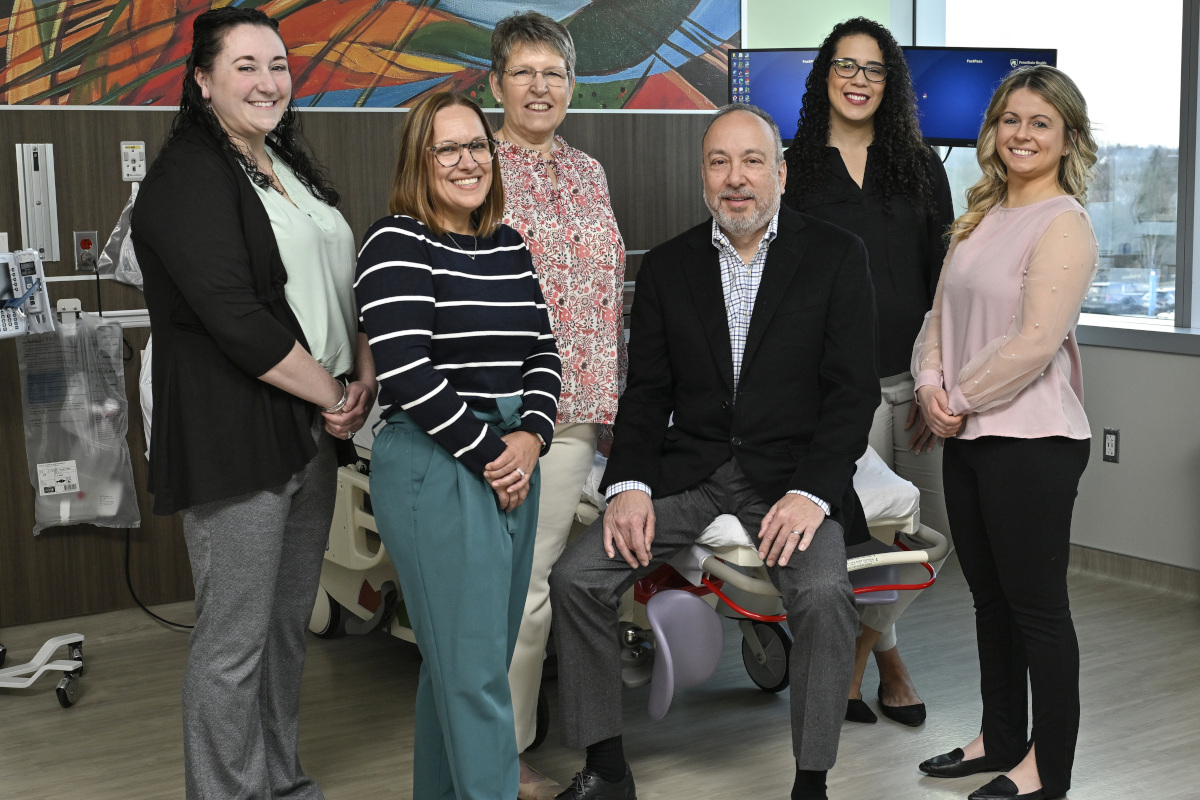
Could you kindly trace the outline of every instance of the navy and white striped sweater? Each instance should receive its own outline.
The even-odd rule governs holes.
[[[435,236],[420,221],[399,214],[379,220],[367,231],[358,257],[355,292],[381,385],[379,398],[385,418],[403,409],[445,448],[476,474],[505,450],[505,444],[468,410],[495,410],[497,397],[519,397],[522,401],[520,429],[540,435],[547,445],[551,442],[561,386],[561,367],[545,303],[528,251],[520,234],[503,224],[492,237],[479,238],[476,252],[469,235]]]

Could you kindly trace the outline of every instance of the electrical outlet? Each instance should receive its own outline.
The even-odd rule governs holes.
[[[76,271],[87,272],[94,272],[97,267],[97,262],[100,246],[98,242],[98,231],[74,231],[74,261]]]
[[[1119,429],[1104,428],[1103,431],[1103,445],[1102,460],[1106,462],[1118,463],[1120,446],[1119,441],[1120,433]]]
[[[146,155],[144,142],[138,141],[122,141],[121,146],[122,176],[124,181],[140,181],[146,177]]]

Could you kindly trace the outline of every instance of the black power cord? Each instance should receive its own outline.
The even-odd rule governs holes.
[[[152,612],[138,597],[132,585],[130,566],[131,534],[131,530],[126,527],[125,550],[125,576],[128,589],[131,596],[139,607],[147,614],[154,619],[167,625],[182,629],[192,629],[195,625],[187,625],[168,620]]]

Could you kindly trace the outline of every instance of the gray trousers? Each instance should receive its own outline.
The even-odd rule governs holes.
[[[569,747],[585,747],[621,733],[621,691],[618,604],[624,591],[678,550],[691,544],[717,514],[734,514],[755,533],[770,506],[756,494],[734,460],[729,461],[701,483],[678,494],[653,500],[656,520],[651,565],[633,570],[618,556],[610,560],[603,549],[602,516],[569,546],[550,574],[551,600],[555,613],[555,637],[559,661],[559,690],[564,743]],[[834,766],[853,668],[853,652],[858,620],[847,572],[842,528],[826,518],[806,551],[796,553],[785,567],[770,568],[771,579],[782,592],[794,645],[790,656],[790,700],[794,755],[801,770],[826,770]]]
[[[305,655],[307,622],[311,614],[332,518],[337,469],[332,437],[315,428],[319,444],[318,455],[282,486],[188,508],[181,513],[195,587],[197,622],[191,636],[183,689],[183,706],[186,795],[189,800],[274,800],[278,798],[321,800],[323,796],[315,781],[303,773],[297,756],[299,697]]]

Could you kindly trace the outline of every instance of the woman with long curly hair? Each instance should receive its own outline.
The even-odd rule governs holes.
[[[794,142],[787,152],[788,182],[783,201],[797,210],[830,221],[860,236],[867,247],[878,312],[877,366],[882,394],[870,433],[870,444],[891,468],[921,489],[921,522],[949,536],[941,478],[941,449],[913,404],[914,384],[908,368],[912,345],[933,298],[946,248],[944,234],[954,215],[944,166],[920,135],[910,75],[899,46],[887,28],[861,16],[838,24],[822,44],[808,79]],[[905,590],[892,605],[860,605],[861,631],[856,642],[855,671],[847,706],[847,720],[873,723],[878,718],[862,698],[861,685],[869,653],[874,651],[880,678],[878,697],[882,714],[906,725],[920,725],[927,714],[897,647],[894,624],[919,592]]]
[[[1080,353],[1074,331],[1083,301],[1098,266],[1098,244],[1083,204],[1097,155],[1084,99],[1070,78],[1051,66],[1015,69],[1000,85],[988,106],[976,149],[983,176],[968,192],[968,209],[953,225],[951,247],[933,305],[914,349],[912,364],[920,409],[932,431],[946,439],[944,470],[948,512],[957,536],[959,560],[974,600],[983,707],[981,733],[968,744],[920,763],[921,770],[934,777],[959,777],[982,772],[1008,771],[969,795],[969,800],[1046,800],[1063,797],[1069,788],[1080,717],[1079,649],[1070,611],[1067,581],[1071,520],[1078,484],[1090,455],[1090,427],[1084,411]],[[1032,694],[1032,731],[1028,724],[1028,696]]]

